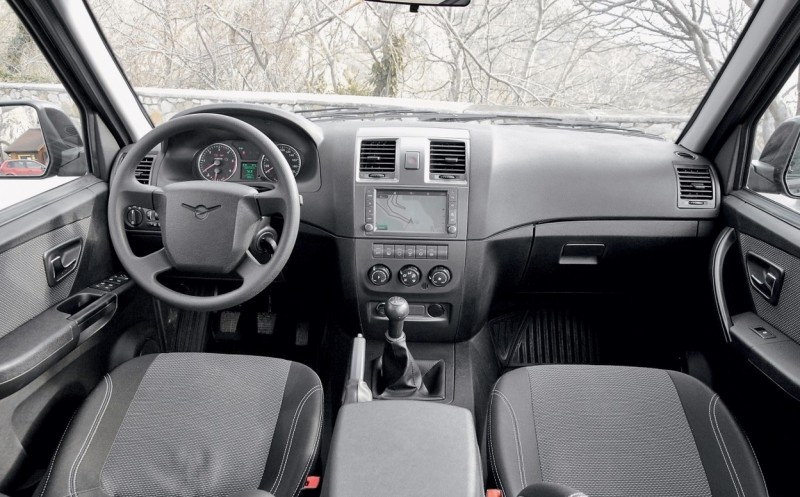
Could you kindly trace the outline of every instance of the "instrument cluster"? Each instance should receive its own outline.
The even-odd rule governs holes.
[[[200,177],[209,181],[225,181],[248,182],[264,181],[277,182],[278,176],[275,166],[268,157],[252,144],[246,141],[233,141],[213,142],[197,154],[195,161],[196,170]],[[277,147],[286,159],[295,177],[300,173],[303,163],[303,158],[298,150],[293,146],[283,143],[276,143]]]

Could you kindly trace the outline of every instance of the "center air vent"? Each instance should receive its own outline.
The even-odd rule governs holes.
[[[712,208],[715,206],[714,197],[714,184],[712,175],[710,169],[705,167],[676,166],[676,170],[679,188],[678,208]]]
[[[466,171],[466,143],[462,141],[432,141],[430,143],[430,173],[432,179],[455,180],[461,180],[465,179]]]
[[[137,166],[134,173],[136,180],[140,183],[146,185],[150,184],[151,174],[155,157],[151,156],[145,156],[140,162]]]
[[[361,144],[359,162],[359,174],[361,178],[369,178],[378,179],[393,178],[395,174],[397,140],[363,140]]]

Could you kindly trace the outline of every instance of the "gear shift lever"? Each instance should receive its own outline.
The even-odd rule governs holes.
[[[401,397],[413,395],[421,389],[425,388],[422,381],[422,374],[407,346],[405,334],[403,330],[404,321],[409,313],[409,307],[407,302],[403,297],[393,296],[386,301],[385,308],[385,313],[389,321],[389,328],[385,335],[385,344],[379,368],[380,375],[383,388],[382,397]]]
[[[389,321],[389,328],[387,334],[389,338],[396,340],[404,336],[403,327],[404,321],[409,314],[409,307],[407,302],[404,298],[397,296],[393,296],[385,303],[385,313]]]

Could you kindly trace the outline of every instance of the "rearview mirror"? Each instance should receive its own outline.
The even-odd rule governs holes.
[[[416,12],[420,6],[433,7],[464,7],[470,4],[470,0],[367,0],[372,2],[397,4],[410,5],[412,12]]]
[[[0,178],[29,178],[56,175],[66,176],[83,174],[87,171],[83,143],[76,124],[58,107],[48,102],[34,101],[0,101]]]

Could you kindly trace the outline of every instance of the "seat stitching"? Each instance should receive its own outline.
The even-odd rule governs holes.
[[[58,453],[63,442],[69,430],[69,428],[75,416],[75,413],[73,413],[62,435],[56,448],[45,479],[42,490],[38,497],[44,496],[55,464]]]
[[[521,439],[519,432],[517,418],[513,407],[507,397],[500,391],[494,389],[493,394],[498,394],[510,411],[512,418],[516,442],[517,456],[521,480],[522,488],[527,487],[526,479],[524,473],[524,456],[522,452]]]
[[[751,442],[748,436],[745,433],[744,436],[747,441],[757,465],[761,478],[764,488],[768,494],[768,490],[765,478],[759,461],[755,451]]]
[[[291,425],[289,439],[284,449],[278,476],[270,491],[271,493],[275,493],[275,491],[279,486],[287,464],[289,455],[297,425],[299,419],[299,415],[307,401],[314,392],[322,388],[318,385],[311,388],[303,397],[294,414]]]
[[[318,428],[313,450],[310,455],[304,471],[301,475],[300,480],[294,491],[293,496],[297,496],[302,489],[304,481],[307,477],[313,460],[317,452],[321,436],[323,424],[323,415],[324,409],[320,409],[320,414],[318,420]],[[324,399],[324,392],[321,386],[318,384],[316,391],[322,391]]]
[[[493,434],[492,411],[494,395],[490,395],[490,399],[488,417],[488,442],[490,454],[490,460],[493,467],[497,482],[500,487],[502,494],[506,495],[502,480],[496,461],[494,453]]]
[[[531,371],[532,368],[527,368],[527,373],[529,384],[529,389],[531,408],[531,414],[533,425],[534,436],[536,441],[536,446],[541,478],[544,482],[544,475],[542,459],[541,454],[539,448],[539,441],[536,426],[535,416],[534,401],[533,385]]]
[[[717,406],[719,402],[720,398],[718,395],[714,403],[713,413],[715,422],[717,426],[722,444],[729,459],[731,464],[731,467],[738,483],[742,491],[743,497],[745,494],[744,488],[738,476],[734,463],[733,459],[728,450],[724,438],[722,431],[717,418]]]
[[[148,371],[153,364],[161,358],[159,354],[150,364],[144,372],[134,394],[131,399],[119,424],[119,426],[114,436],[114,439],[111,444],[108,452],[98,475],[99,481],[98,487],[107,494],[109,494],[104,487],[103,482],[102,475],[105,471],[105,467],[107,463],[125,420],[133,402],[141,389]]]
[[[88,449],[88,444],[90,444],[98,425],[104,414],[110,399],[110,394],[112,387],[110,375],[106,374],[104,377],[106,388],[103,399],[97,413],[81,446],[71,467],[68,477],[68,495],[72,495],[77,493],[77,471],[83,459],[83,456]]]
[[[105,404],[102,408],[102,412],[86,445],[85,449],[78,462],[73,475],[73,490],[77,491],[77,475],[79,471],[79,468],[86,455],[89,451],[90,447],[102,421],[112,398],[113,394],[113,381],[110,375],[106,375],[108,379],[108,395],[105,400]]]
[[[737,487],[727,459],[724,452],[715,426],[712,417],[712,406],[715,399],[719,396],[716,394],[711,397],[709,402],[708,411],[708,415],[710,423],[722,457],[728,471],[731,482],[737,495],[737,496],[741,497],[738,487]]]

